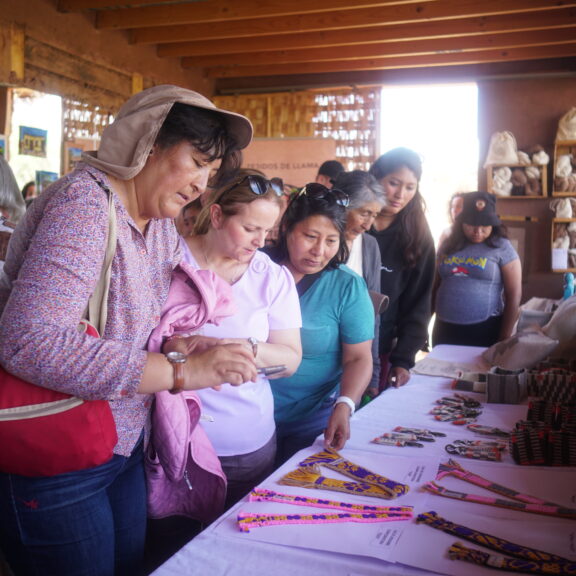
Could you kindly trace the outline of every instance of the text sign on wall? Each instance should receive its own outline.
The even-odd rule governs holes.
[[[323,139],[307,138],[300,139],[296,138],[273,139],[257,138],[243,152],[244,156],[243,167],[260,170],[265,173],[268,178],[279,177],[287,184],[299,187],[315,180],[318,169],[325,160],[335,160],[336,145],[335,140],[330,138]]]

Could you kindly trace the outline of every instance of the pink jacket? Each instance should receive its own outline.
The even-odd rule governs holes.
[[[183,515],[208,523],[222,513],[226,490],[226,479],[217,456],[202,427],[197,425],[201,414],[201,401],[194,392],[185,392],[176,396],[164,391],[155,394],[155,402],[152,414],[150,441],[146,451],[145,462],[148,490],[148,515],[152,518],[161,518],[173,515]],[[191,333],[207,322],[217,323],[220,319],[236,312],[232,302],[230,286],[211,271],[196,270],[183,261],[174,271],[169,293],[159,326],[152,332],[147,346],[150,351],[160,351],[164,338],[177,333]]]
[[[196,269],[182,260],[173,271],[168,296],[163,308],[159,325],[152,332],[149,338],[147,347],[149,351],[160,352],[165,338],[169,338],[175,334],[187,335],[196,331],[208,322],[218,325],[220,319],[232,315],[237,311],[232,300],[231,286],[212,271]]]

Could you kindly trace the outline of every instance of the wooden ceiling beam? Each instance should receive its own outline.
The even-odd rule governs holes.
[[[63,12],[79,12],[88,10],[123,9],[175,4],[188,5],[185,12],[192,21],[237,20],[267,16],[280,16],[307,13],[328,12],[337,9],[352,9],[362,7],[372,7],[396,4],[424,2],[433,0],[358,0],[351,6],[349,0],[309,0],[305,4],[280,0],[219,0],[72,0],[58,0],[58,11]]]
[[[302,19],[295,23],[286,18],[274,20],[264,19],[245,21],[241,27],[234,23],[215,23],[210,26],[199,27],[195,25],[155,26],[132,30],[130,39],[134,43],[158,43],[184,41],[194,38],[198,42],[203,41],[248,38],[274,35],[292,35],[296,38],[303,33],[310,32],[317,34],[324,34],[329,31],[326,23],[320,28],[305,28]],[[388,27],[392,28],[404,24],[414,24],[420,22],[441,25],[442,19],[435,20],[414,18],[410,21],[401,22],[388,20],[383,16],[379,18],[375,14],[372,19],[349,18],[341,21],[341,30],[352,30],[356,28]],[[476,18],[480,20],[491,17],[487,14],[481,17],[463,14],[459,4],[455,9],[459,15],[456,19],[445,18],[450,25],[460,18]],[[551,4],[546,0],[534,0],[545,6],[533,11],[540,13],[551,8]],[[490,10],[502,3],[497,0],[486,0],[486,9]],[[566,0],[561,8],[576,8],[576,0]],[[519,18],[523,18],[523,13],[519,12]],[[451,0],[442,0],[445,4]],[[555,3],[552,7],[556,9]],[[525,12],[530,13],[531,9]],[[461,0],[467,2],[471,0]]]
[[[223,40],[207,40],[199,42],[177,42],[159,45],[157,51],[158,57],[184,57],[247,53],[254,52],[260,53],[270,51],[377,43],[396,40],[413,40],[429,38],[451,37],[514,31],[528,31],[569,27],[576,25],[576,8],[568,8],[563,10],[534,12],[521,14],[490,16],[448,21],[418,23],[406,25],[388,26],[340,31],[326,31],[321,33],[277,34],[253,38],[239,38]]]
[[[488,35],[413,41],[387,42],[375,44],[271,52],[186,58],[182,59],[182,67],[187,68],[195,67],[208,68],[241,66],[249,66],[256,62],[260,65],[278,65],[294,63],[340,61],[347,61],[386,57],[419,55],[426,54],[455,53],[484,50],[571,43],[576,42],[576,23],[573,28],[557,30],[544,30],[534,31],[529,35],[524,32],[517,32]]]
[[[505,77],[540,77],[544,79],[555,75],[576,77],[576,57],[566,58],[475,64],[466,64],[459,66],[443,66],[402,69],[354,71],[299,75],[229,78],[218,79],[215,84],[217,95],[315,89],[319,90],[340,87],[379,85],[433,83],[468,82],[481,81],[486,78]]]
[[[58,11],[63,13],[80,12],[91,10],[118,9],[119,5],[118,0],[58,0],[57,5]],[[140,7],[150,5],[171,4],[185,2],[203,1],[201,0],[122,0],[121,4],[122,8],[131,7]]]
[[[175,4],[168,6],[152,6],[148,7],[119,9],[99,12],[98,26],[102,28],[135,28],[148,26],[152,23],[161,26],[168,26],[176,22],[195,24],[214,22],[232,22],[237,25],[247,20],[265,18],[281,18],[290,17],[298,19],[306,15],[319,16],[337,11],[354,11],[361,9],[380,10],[404,5],[421,6],[427,3],[439,2],[444,0],[364,0],[351,4],[349,0],[312,0],[304,2],[295,2],[291,0],[271,0],[260,2],[256,0],[229,1],[223,0],[218,1],[210,0],[206,2],[183,4]]]
[[[154,27],[173,26],[176,21],[183,25],[192,25],[200,33],[197,24],[204,22],[212,22],[213,38],[222,37],[248,36],[267,34],[272,30],[276,32],[299,32],[317,30],[342,29],[385,24],[391,25],[419,21],[427,21],[499,14],[510,14],[549,9],[556,9],[576,5],[573,0],[426,0],[416,3],[388,4],[383,6],[364,8],[358,8],[354,5],[346,9],[338,8],[323,12],[301,13],[304,3],[287,0],[278,0],[278,4],[290,3],[299,9],[298,14],[282,16],[259,11],[257,17],[245,19],[227,20],[218,19],[212,11],[206,20],[196,20],[192,11],[201,4],[181,4],[114,10],[98,11],[96,18],[96,27],[100,29],[132,29]],[[196,36],[191,32],[190,37]]]
[[[426,66],[450,66],[491,62],[517,61],[550,58],[560,58],[576,56],[576,37],[572,44],[531,47],[522,47],[506,49],[496,49],[457,53],[418,55],[376,58],[352,61],[335,61],[315,63],[281,64],[262,66],[222,67],[206,69],[206,75],[211,78],[226,78],[250,76],[260,76],[306,74],[316,74],[328,72],[344,72],[356,70],[379,70],[399,68],[416,68]]]

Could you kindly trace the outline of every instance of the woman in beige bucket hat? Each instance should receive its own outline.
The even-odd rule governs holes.
[[[146,521],[146,499],[143,462],[143,433],[150,409],[152,393],[163,390],[192,390],[228,382],[235,386],[256,379],[256,367],[251,352],[239,344],[221,345],[177,359],[145,351],[148,338],[158,319],[168,292],[172,271],[179,261],[178,238],[173,222],[182,207],[203,193],[210,178],[219,183],[234,175],[241,162],[241,149],[249,145],[253,129],[247,118],[215,107],[210,101],[198,93],[174,86],[156,86],[130,98],[104,132],[98,151],[87,153],[74,171],[53,184],[37,198],[13,234],[0,289],[0,363],[9,372],[29,382],[86,400],[108,400],[119,437],[111,459],[95,467],[47,476],[29,477],[0,470],[0,545],[15,575],[138,574],[143,553]],[[76,329],[101,273],[112,216],[115,215],[117,238],[111,268],[105,330],[100,338],[92,338]]]

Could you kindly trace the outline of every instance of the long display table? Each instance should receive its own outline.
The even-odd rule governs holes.
[[[327,510],[275,502],[250,502],[246,498],[227,512],[154,572],[154,576],[235,575],[314,576],[321,574],[358,576],[385,575],[451,574],[456,576],[493,575],[495,569],[448,558],[448,549],[460,538],[415,521],[416,515],[432,512],[460,526],[499,537],[532,550],[536,548],[576,562],[576,518],[561,517],[548,507],[545,514],[530,512],[530,501],[537,510],[539,501],[550,502],[567,509],[576,508],[576,468],[525,467],[516,465],[507,450],[498,462],[475,460],[447,452],[446,447],[457,445],[459,440],[495,440],[474,434],[466,426],[437,421],[430,412],[440,398],[453,396],[450,378],[414,375],[407,385],[399,389],[389,389],[353,416],[351,426],[351,438],[340,454],[347,460],[408,487],[408,493],[392,500],[278,484],[279,479],[297,467],[299,462],[323,449],[320,437],[313,446],[299,453],[269,477],[259,488],[291,495],[364,505],[413,507],[414,519],[367,523],[324,523],[276,525],[254,528],[242,533],[237,526],[238,512],[280,514],[320,514]],[[465,392],[482,403],[482,413],[477,420],[477,424],[508,430],[526,415],[527,405],[486,404],[484,395]],[[373,439],[398,426],[424,429],[445,435],[419,442],[420,446],[390,446],[373,443]],[[431,358],[473,365],[483,349],[467,347],[439,346],[432,351]],[[439,470],[452,470],[461,468],[488,484],[503,486],[509,491],[506,497],[453,474],[438,477]],[[440,496],[423,488],[434,480],[440,489],[465,494],[455,499]],[[344,479],[336,471],[321,469],[326,477]],[[498,554],[464,541],[465,546],[487,553]],[[502,501],[517,503],[511,507],[502,506]],[[501,560],[490,560],[504,566]]]

